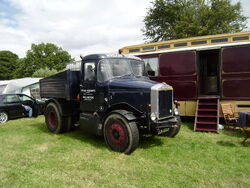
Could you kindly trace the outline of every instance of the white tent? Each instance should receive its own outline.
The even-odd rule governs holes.
[[[37,85],[38,88],[39,86],[39,80],[42,78],[23,78],[19,79],[15,79],[11,80],[0,81],[0,93],[6,94],[9,93],[22,93],[22,89],[30,85],[38,84]]]

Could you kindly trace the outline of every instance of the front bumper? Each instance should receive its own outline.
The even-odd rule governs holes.
[[[177,126],[178,120],[175,116],[173,116],[171,117],[162,119],[152,123],[153,126],[157,129],[161,129],[175,127]]]

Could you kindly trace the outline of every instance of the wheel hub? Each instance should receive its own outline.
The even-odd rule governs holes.
[[[123,126],[118,123],[113,123],[113,125],[112,123],[110,127],[109,134],[110,140],[112,143],[113,144],[117,146],[123,146],[126,142],[125,131],[123,127]]]
[[[7,117],[5,113],[0,113],[0,122],[2,123],[6,121],[7,119]]]
[[[118,131],[117,130],[113,130],[112,133],[115,139],[119,139],[120,136]]]
[[[55,128],[56,124],[56,120],[55,115],[53,112],[50,112],[48,116],[49,125],[53,128]]]

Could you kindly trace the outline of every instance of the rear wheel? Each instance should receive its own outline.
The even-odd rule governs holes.
[[[66,126],[68,122],[68,121],[67,117],[62,117],[56,104],[51,102],[46,107],[44,115],[45,115],[45,119],[47,126],[48,130],[51,132],[56,133],[60,133],[66,131]]]
[[[170,128],[165,132],[159,135],[160,136],[175,137],[178,133],[180,131],[181,125],[181,121],[180,116],[176,116],[177,120],[178,120],[176,125],[174,126],[176,127],[172,127]]]
[[[5,112],[0,112],[0,123],[4,123],[8,121],[8,114]]]
[[[116,113],[111,113],[107,118],[104,123],[104,136],[106,143],[112,150],[128,154],[132,153],[138,146],[139,142],[139,132],[135,122],[129,122],[126,118],[121,115]]]

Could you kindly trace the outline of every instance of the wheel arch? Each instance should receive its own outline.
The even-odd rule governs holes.
[[[5,109],[0,109],[0,112],[5,112],[8,116],[8,120],[10,118],[9,114],[9,110]]]
[[[8,111],[4,109],[0,109],[0,112],[4,112],[8,113]]]
[[[118,108],[112,108],[108,110],[107,113],[106,112],[102,119],[102,121],[103,125],[105,121],[108,116],[114,113],[117,114],[121,115],[122,116],[127,120],[129,121],[133,121],[137,119],[137,118],[134,114],[134,112],[125,108],[126,109],[122,108],[124,109]]]
[[[102,119],[103,122],[111,113],[117,113],[123,116],[129,121],[137,119],[136,117],[141,116],[143,113],[130,105],[126,103],[121,103],[113,105],[111,107],[107,109],[103,118]]]
[[[76,114],[78,107],[78,103],[73,102],[71,101],[67,101],[63,99],[58,99],[52,98],[48,100],[45,103],[45,110],[47,106],[50,102],[51,102],[55,103],[58,109],[60,114],[63,116],[70,116],[74,114]]]

